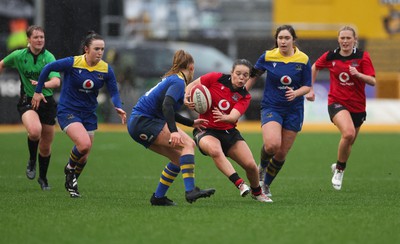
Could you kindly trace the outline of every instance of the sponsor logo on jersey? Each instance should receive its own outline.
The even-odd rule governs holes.
[[[282,76],[280,80],[281,83],[286,86],[290,85],[292,82],[292,80],[290,76],[286,75],[284,76]]]
[[[39,77],[40,73],[41,72],[30,71],[26,71],[25,70],[24,75],[26,78],[35,79],[35,77]]]
[[[218,108],[223,111],[225,111],[229,109],[230,108],[230,104],[229,101],[225,100],[227,99],[223,99],[219,101],[218,104]]]
[[[343,83],[347,82],[348,80],[349,82],[350,77],[348,73],[344,72],[343,72],[339,74],[339,80]]]
[[[92,80],[88,79],[84,81],[82,87],[85,89],[92,89],[94,86],[94,82]]]

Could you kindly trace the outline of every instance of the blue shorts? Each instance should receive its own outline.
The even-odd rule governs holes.
[[[277,111],[271,108],[262,108],[261,111],[261,125],[263,125],[271,121],[275,121],[281,124],[282,128],[293,131],[297,132],[301,131],[303,123],[304,117],[304,110],[302,109],[294,109],[285,111],[285,112],[281,111]]]
[[[162,130],[166,123],[166,121],[159,119],[155,118],[151,118],[140,115],[131,115],[127,125],[130,136],[137,142],[147,148],[154,142]]]
[[[98,126],[97,125],[97,116],[95,113],[81,112],[69,110],[59,110],[57,113],[57,119],[60,126],[63,132],[66,127],[72,123],[77,122],[81,122],[84,127],[87,131],[93,131],[97,130]]]

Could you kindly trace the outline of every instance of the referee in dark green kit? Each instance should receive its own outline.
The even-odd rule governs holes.
[[[43,93],[48,103],[42,102],[39,110],[33,110],[31,106],[31,102],[36,86],[39,75],[44,66],[48,63],[55,61],[55,56],[44,48],[45,42],[45,36],[44,29],[39,26],[28,26],[27,33],[28,47],[14,51],[0,61],[0,73],[5,68],[14,68],[18,70],[21,82],[20,99],[17,106],[23,124],[28,134],[28,140],[29,158],[26,171],[26,176],[31,180],[35,179],[36,173],[36,162],[38,157],[39,167],[39,173],[38,182],[42,190],[51,190],[47,178],[47,172],[50,160],[51,152],[51,146],[54,136],[56,109],[56,103],[53,97],[53,88],[60,87],[60,74],[57,72],[53,72],[49,75],[48,80],[45,84],[45,89],[43,89]],[[39,148],[39,154],[37,153]]]

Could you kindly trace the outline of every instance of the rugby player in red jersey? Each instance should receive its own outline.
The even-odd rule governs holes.
[[[204,75],[200,77],[187,86],[186,91],[187,96],[190,97],[190,91],[193,86],[197,84],[201,84],[207,87],[211,94],[212,100],[211,108],[203,114],[199,114],[199,118],[209,120],[208,124],[205,125],[206,129],[194,129],[193,133],[197,145],[202,153],[212,158],[216,166],[239,190],[242,198],[251,192],[253,199],[262,202],[272,202],[272,200],[263,193],[259,183],[258,168],[251,151],[244,139],[236,128],[238,120],[245,112],[249,105],[251,97],[245,86],[250,77],[252,66],[250,62],[244,59],[239,59],[234,62],[231,73],[227,74],[212,72]],[[250,184],[250,188],[238,174],[227,157],[238,163],[245,171]],[[192,102],[184,101],[189,108],[194,109],[194,105]]]
[[[330,71],[330,88],[328,96],[328,110],[331,121],[335,124],[341,133],[341,137],[338,147],[337,162],[331,165],[333,174],[332,183],[335,190],[341,190],[344,172],[352,147],[358,135],[361,126],[366,118],[366,105],[365,84],[373,86],[376,84],[374,68],[368,52],[357,49],[357,37],[354,28],[346,26],[339,30],[338,41],[340,47],[332,51],[325,52],[312,66],[312,83],[314,83],[318,74],[319,70],[326,68]],[[305,97],[311,101],[315,101],[315,94],[312,88],[310,92]]]

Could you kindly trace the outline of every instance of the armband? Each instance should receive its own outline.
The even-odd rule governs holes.
[[[259,77],[263,74],[264,74],[264,71],[256,69],[253,67],[252,68],[250,74],[250,76],[251,78],[256,77],[258,78]]]

